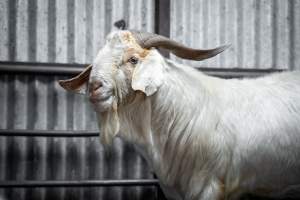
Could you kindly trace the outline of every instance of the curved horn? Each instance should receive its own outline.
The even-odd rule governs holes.
[[[168,38],[163,36],[151,33],[135,31],[129,31],[131,32],[139,45],[144,48],[158,47],[163,48],[169,50],[174,54],[177,56],[185,59],[196,60],[198,61],[213,57],[214,56],[222,52],[231,45],[225,45],[212,49],[204,49],[206,50],[196,49],[190,48],[186,46]]]

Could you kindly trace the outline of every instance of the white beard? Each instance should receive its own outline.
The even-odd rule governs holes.
[[[117,105],[116,101],[114,101],[112,109],[106,112],[98,113],[98,121],[100,129],[100,139],[102,144],[105,145],[110,145],[112,142],[114,137],[116,136],[120,129],[120,124],[117,109]]]

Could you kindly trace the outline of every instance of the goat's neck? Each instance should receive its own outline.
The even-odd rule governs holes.
[[[210,149],[215,141],[210,141],[211,135],[216,127],[218,122],[218,106],[215,100],[217,97],[214,85],[223,80],[209,77],[190,68],[185,69],[180,66],[171,66],[168,70],[164,84],[159,89],[153,96],[147,98],[137,105],[131,107],[122,118],[126,117],[127,135],[128,140],[143,148],[143,152],[158,175],[168,182],[175,183],[177,178],[180,177],[180,184],[188,182],[192,175],[182,177],[181,175],[185,170],[185,175],[189,171],[193,172],[194,167],[203,168],[204,171],[214,169],[207,160],[214,161],[214,156],[219,153],[219,149]]]
[[[217,82],[221,80],[207,76],[191,68],[183,66],[172,66],[167,74],[165,83],[151,100],[151,125],[154,145],[160,148],[160,153],[163,159],[173,159],[168,161],[170,163],[174,163],[174,159],[182,159],[186,156],[197,156],[195,155],[184,155],[187,153],[194,153],[189,151],[185,148],[195,149],[204,147],[210,141],[207,141],[206,136],[211,133],[211,129],[214,129],[216,125],[218,114],[218,106],[216,102],[217,92],[213,84],[218,84]],[[205,145],[199,142],[205,142]],[[199,139],[204,136],[204,139]]]

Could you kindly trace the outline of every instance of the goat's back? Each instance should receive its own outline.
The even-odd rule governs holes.
[[[222,105],[224,110],[221,119],[224,131],[230,130],[235,139],[235,146],[233,151],[232,168],[229,173],[229,177],[239,183],[240,187],[248,192],[260,193],[266,195],[281,195],[289,193],[290,188],[295,190],[295,185],[300,185],[300,72],[285,72],[255,79],[235,80],[228,80],[222,93],[223,99]]]

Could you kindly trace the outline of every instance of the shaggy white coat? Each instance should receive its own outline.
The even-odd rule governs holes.
[[[300,72],[288,72],[275,74],[260,78],[239,80],[235,79],[227,80],[208,76],[188,66],[184,66],[170,61],[162,61],[161,66],[164,72],[162,85],[154,95],[120,109],[119,117],[122,133],[120,137],[136,145],[149,164],[157,175],[167,196],[176,199],[217,199],[223,196],[232,199],[237,198],[244,192],[277,197],[293,194],[292,190],[297,190],[297,184],[300,184]]]
[[[143,63],[135,67],[131,85],[125,82],[125,74],[118,67],[112,72],[106,73],[111,69],[111,65],[121,65],[122,54],[124,47],[117,32],[108,37],[108,43],[98,55],[93,65],[90,79],[99,76],[107,82],[110,88],[114,88],[116,96],[105,102],[98,102],[101,108],[112,107],[108,112],[98,111],[102,139],[103,143],[109,143],[116,134],[128,142],[133,143],[145,158],[159,179],[166,196],[172,199],[234,199],[245,193],[249,193],[280,197],[294,195],[297,190],[299,195],[300,175],[300,72],[286,72],[253,79],[233,79],[227,80],[208,76],[192,68],[165,59],[153,48]],[[121,104],[122,96],[132,89],[137,92],[134,101],[129,104]]]

